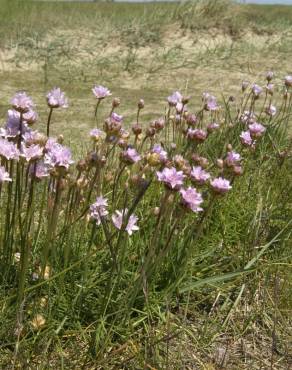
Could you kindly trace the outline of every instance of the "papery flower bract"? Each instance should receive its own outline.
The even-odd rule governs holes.
[[[199,212],[204,210],[200,207],[200,206],[203,201],[202,195],[194,188],[190,187],[186,188],[188,189],[181,189],[180,192],[182,200],[182,204],[193,211],[193,212]]]
[[[53,88],[47,95],[47,102],[49,107],[52,108],[60,108],[58,107],[67,108],[68,106],[68,101],[66,97],[64,92],[62,92],[60,88]]]
[[[24,92],[19,92],[12,98],[11,102],[13,109],[21,113],[25,113],[32,109],[34,105],[32,99]]]
[[[292,87],[292,75],[287,75],[284,80],[284,82],[287,88],[288,87]]]
[[[231,151],[227,153],[227,156],[225,162],[228,167],[234,166],[240,162],[241,158],[240,154],[233,151]]]
[[[210,177],[210,174],[206,171],[200,166],[195,166],[194,168],[193,166],[190,175],[191,179],[201,185],[205,184]]]
[[[174,93],[167,98],[167,100],[170,106],[175,106],[182,101],[182,96],[180,92],[176,91]]]
[[[265,110],[266,114],[272,117],[276,115],[277,111],[276,107],[274,105],[270,104]]]
[[[19,159],[19,151],[17,147],[14,143],[8,141],[8,140],[0,138],[0,155],[8,160],[14,159],[17,160]]]
[[[93,87],[92,91],[95,97],[99,100],[100,100],[112,95],[109,89],[101,85],[97,85]]]
[[[172,168],[165,167],[161,172],[159,171],[156,172],[158,180],[162,182],[169,188],[173,190],[178,190],[183,185],[183,181],[185,177],[185,176],[182,171],[177,171],[175,167],[170,167]]]
[[[258,86],[260,85],[254,84],[252,86],[252,91],[255,97],[259,97],[263,90],[262,87]]]
[[[121,160],[128,164],[133,164],[141,160],[141,157],[136,150],[136,149],[129,147],[121,153]]]
[[[254,143],[249,131],[243,131],[242,133],[241,131],[240,137],[242,144],[246,146],[252,146]]]
[[[29,146],[22,145],[21,149],[21,153],[20,155],[25,158],[27,162],[41,158],[43,154],[43,148],[41,147],[37,144],[33,144]]]
[[[218,177],[209,182],[211,186],[214,191],[215,192],[219,194],[223,194],[229,191],[232,187],[230,184],[230,181],[221,177]]]
[[[255,122],[255,123],[249,125],[249,130],[252,137],[261,137],[266,130],[266,128],[262,125],[258,123]]]
[[[9,177],[9,174],[3,166],[0,166],[0,184],[4,182],[9,182],[13,180]]]
[[[90,217],[94,219],[95,220],[97,225],[100,225],[101,221],[101,217],[104,217],[108,215],[108,212],[106,208],[108,205],[108,201],[107,199],[102,197],[103,196],[100,196],[96,198],[96,202],[91,205],[90,208]]]
[[[123,210],[122,211],[116,210],[114,214],[112,216],[112,220],[114,225],[117,229],[121,230],[122,226],[123,226],[124,218],[127,218],[128,209],[127,208]],[[138,220],[138,218],[136,215],[132,214],[129,218],[127,225],[125,228],[125,229],[130,236],[132,235],[133,231],[135,231],[139,230],[139,228],[136,224]]]

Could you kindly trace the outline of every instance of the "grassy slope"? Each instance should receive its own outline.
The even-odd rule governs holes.
[[[258,79],[268,68],[276,71],[279,80],[284,74],[291,73],[291,60],[292,40],[291,35],[292,7],[249,6],[242,8],[196,8],[171,4],[46,4],[21,2],[17,5],[8,0],[0,9],[1,24],[0,99],[1,118],[7,109],[10,96],[18,89],[27,89],[37,102],[43,128],[47,113],[44,102],[41,98],[52,85],[61,85],[69,95],[72,107],[65,113],[56,113],[55,133],[63,132],[67,143],[83,136],[93,124],[92,115],[93,104],[88,108],[92,84],[96,82],[109,86],[115,94],[122,98],[121,112],[125,113],[129,124],[134,118],[129,108],[141,97],[145,98],[146,107],[142,117],[145,124],[150,117],[160,115],[163,100],[174,88],[193,94],[195,103],[204,89],[218,93],[232,94],[239,90],[240,79]],[[266,360],[270,354],[272,329],[274,324],[269,315],[274,310],[278,328],[277,333],[280,345],[277,367],[284,368],[289,360],[289,311],[291,307],[291,286],[288,266],[278,265],[273,267],[263,280],[260,276],[255,282],[254,289],[266,297],[255,302],[249,302],[232,308],[229,324],[222,330],[222,323],[228,312],[227,308],[218,313],[215,302],[226,301],[228,309],[235,298],[224,285],[219,290],[208,288],[196,292],[195,299],[188,300],[180,307],[172,307],[167,313],[169,320],[160,311],[161,301],[151,307],[154,317],[160,315],[162,324],[154,329],[149,325],[150,342],[162,339],[175,329],[179,331],[179,340],[169,339],[168,351],[173,362],[168,368],[187,368],[194,362],[203,369],[215,369],[222,361],[222,353],[227,350],[231,359],[228,365],[230,369],[242,369],[245,362],[255,368],[268,368]],[[90,336],[90,329],[81,333],[78,327],[60,341],[56,339],[55,355],[51,358],[53,368],[61,368],[62,361],[74,368],[80,359],[86,363],[86,368],[97,368],[85,361],[79,353],[80,349],[70,338],[76,338],[82,346],[84,337]],[[143,353],[138,333],[124,347],[116,348],[111,355],[111,363],[118,363],[128,358],[135,358],[125,364],[125,368],[142,369]],[[222,223],[224,230],[214,230],[214,235],[230,235],[230,245],[234,246],[233,232],[245,218],[240,211],[242,199],[235,201]],[[276,274],[280,274],[281,292],[280,298],[272,290]],[[228,250],[230,264],[236,263],[236,252],[240,257],[240,243],[237,250]],[[158,345],[153,346],[157,352],[155,356],[163,362],[166,353]],[[262,197],[269,197],[264,191],[257,196],[255,210],[259,211]],[[216,242],[207,237],[201,248]],[[255,231],[259,221],[256,213],[254,222]],[[219,238],[217,254],[221,253]],[[219,262],[224,266],[226,259]],[[235,282],[234,291],[238,294]],[[207,271],[213,267],[206,266]],[[149,355],[151,359],[151,342]]]

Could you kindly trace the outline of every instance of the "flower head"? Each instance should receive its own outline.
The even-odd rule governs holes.
[[[108,205],[108,201],[107,199],[102,197],[103,196],[100,196],[96,198],[96,202],[91,205],[90,208],[90,217],[94,219],[95,220],[97,225],[100,225],[101,221],[101,217],[104,217],[109,214],[106,208]]]
[[[193,129],[189,128],[187,131],[187,138],[190,140],[194,141],[201,142],[205,141],[208,135],[209,134],[205,131],[201,129]]]
[[[231,167],[239,163],[241,159],[241,158],[240,154],[233,151],[229,151],[227,154],[227,156],[225,162],[228,167]]]
[[[43,154],[43,148],[41,147],[37,144],[33,144],[29,146],[22,145],[21,152],[20,156],[24,157],[27,162],[41,158]]]
[[[261,137],[266,130],[266,128],[262,125],[258,123],[255,122],[255,123],[249,125],[249,130],[252,137]]]
[[[141,160],[141,157],[136,150],[136,149],[129,147],[121,153],[121,158],[125,163],[129,164],[133,164]]]
[[[114,214],[112,216],[112,220],[114,225],[117,229],[121,230],[125,219],[127,218],[128,210],[127,208],[121,211],[117,210],[116,210]],[[136,215],[132,214],[129,218],[126,226],[125,229],[130,236],[132,235],[133,231],[139,230],[139,228],[136,224],[138,220],[138,218]]]
[[[168,157],[167,153],[162,147],[160,144],[154,144],[153,148],[151,149],[151,153],[153,153],[158,154],[160,162],[163,163],[165,163],[167,161]]]
[[[49,171],[48,166],[43,162],[45,161],[41,160],[39,161],[34,163],[30,165],[29,170],[30,175],[40,180],[45,177],[48,177],[49,175]]]
[[[205,184],[210,177],[210,174],[206,171],[200,166],[194,166],[196,167],[192,167],[192,170],[190,174],[191,179],[200,185],[201,185]]]
[[[182,101],[182,94],[181,96],[180,92],[176,91],[174,93],[167,98],[168,102],[170,106],[175,106]]]
[[[24,92],[19,92],[12,98],[11,102],[13,109],[21,113],[25,113],[32,109],[34,105],[32,99]]]
[[[58,107],[67,108],[68,106],[68,101],[66,97],[64,92],[62,92],[60,88],[53,88],[47,95],[47,102],[49,107],[52,108],[60,108]]]
[[[222,194],[223,194],[229,191],[232,187],[230,184],[230,181],[221,177],[217,177],[219,178],[216,178],[210,182],[211,186],[215,193]]]
[[[254,95],[254,97],[258,98],[262,92],[263,91],[262,87],[258,86],[260,85],[254,84],[252,86],[252,91]]]
[[[240,135],[240,139],[242,144],[246,146],[251,146],[249,147],[253,146],[254,143],[252,138],[250,134],[250,131],[242,131]]]
[[[46,148],[50,147],[49,148],[49,149],[45,156],[45,164],[46,164],[50,167],[63,167],[67,169],[68,169],[70,165],[75,162],[72,159],[71,153],[70,149],[55,142],[49,142],[49,139]]]
[[[91,130],[89,134],[91,138],[95,141],[99,141],[100,137],[101,137],[103,132],[100,130],[96,128],[95,128]]]
[[[0,155],[8,160],[18,160],[19,158],[19,151],[15,144],[5,139],[1,139],[0,137]]]
[[[272,71],[268,71],[266,74],[266,77],[267,81],[271,81],[274,77],[274,73]]]
[[[173,190],[178,190],[183,185],[183,181],[185,177],[185,176],[182,171],[177,171],[175,167],[167,168],[166,166],[161,172],[159,171],[156,172],[158,180],[162,182],[169,188]]]
[[[292,87],[292,75],[287,75],[284,80],[284,82],[287,88],[288,87]]]
[[[218,123],[214,122],[210,123],[207,125],[207,131],[210,133],[217,130],[220,126]]]
[[[240,121],[245,124],[247,124],[255,122],[256,117],[255,116],[253,112],[248,111],[244,111],[240,118]]]
[[[3,166],[0,166],[0,184],[6,181],[7,182],[13,181],[12,180],[9,176],[9,174]]]
[[[181,189],[180,192],[182,200],[182,204],[189,209],[190,209],[194,212],[199,212],[203,210],[200,206],[199,208],[200,205],[203,201],[202,195],[198,192],[197,192],[195,188],[189,187],[186,189]]]
[[[272,117],[276,115],[277,111],[276,107],[274,105],[270,104],[265,110],[266,114]]]
[[[218,105],[216,97],[206,92],[207,93],[203,93],[203,97],[202,97],[204,104],[204,106],[205,110],[210,111],[217,111],[219,109],[219,105]]]
[[[93,87],[92,91],[95,97],[99,100],[100,100],[112,95],[110,91],[110,90],[105,87],[100,85],[97,85]]]
[[[35,123],[37,121],[38,117],[38,115],[34,110],[30,109],[30,110],[25,113],[24,112],[23,118],[26,123],[30,125]]]

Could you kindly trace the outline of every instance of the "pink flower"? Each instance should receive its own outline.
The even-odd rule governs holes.
[[[213,123],[209,123],[207,126],[207,131],[210,133],[218,129],[220,126],[218,123],[214,122]]]
[[[23,117],[24,121],[28,124],[33,124],[37,121],[38,117],[38,115],[34,110],[30,109],[28,112],[24,113]]]
[[[274,77],[274,73],[272,71],[268,71],[266,75],[266,77],[267,81],[271,81]]]
[[[241,158],[240,154],[233,151],[231,151],[227,153],[227,156],[225,161],[227,166],[230,167],[231,167],[239,163],[241,159]]]
[[[197,167],[192,167],[192,170],[190,174],[191,179],[201,185],[205,184],[210,177],[210,174],[206,171],[200,166],[195,166]]]
[[[9,174],[3,166],[0,166],[0,184],[6,181],[7,182],[13,181],[12,180],[9,176]]]
[[[201,129],[193,129],[189,128],[187,132],[187,138],[193,141],[201,142],[205,141],[208,135],[209,134],[205,131]]]
[[[292,75],[287,75],[284,80],[284,82],[287,88],[288,87],[292,87]]]
[[[270,104],[265,110],[266,114],[272,117],[276,115],[277,111],[276,107],[274,105]]]
[[[49,171],[47,166],[42,159],[39,161],[34,163],[30,165],[29,170],[30,175],[35,177],[40,180],[41,179],[49,176]]]
[[[96,128],[92,129],[90,132],[90,136],[94,141],[98,141],[102,135],[103,132],[100,130]]]
[[[8,140],[0,138],[0,155],[8,160],[18,160],[19,158],[19,151],[14,143],[8,141]]]
[[[183,179],[184,181],[185,176],[182,171],[177,171],[175,167],[167,168],[166,166],[161,172],[157,171],[156,173],[159,181],[163,182],[167,187],[173,190],[178,190],[183,184]]]
[[[65,167],[67,170],[71,164],[75,162],[72,160],[71,153],[70,149],[55,142],[56,143],[50,142],[49,144],[49,139],[46,146],[50,148],[45,156],[45,161],[44,159],[45,164],[49,166],[50,167]]]
[[[270,83],[266,86],[266,90],[268,94],[273,95],[274,85],[275,84]]]
[[[255,97],[259,97],[263,90],[262,87],[258,86],[260,85],[254,84],[252,86],[252,91]]]
[[[60,88],[53,88],[47,95],[47,102],[49,107],[52,108],[60,108],[58,107],[67,108],[68,106],[68,101],[66,97],[64,92],[62,92]]]
[[[21,113],[25,113],[32,109],[34,105],[32,99],[24,92],[19,92],[12,98],[11,103],[13,108],[17,111]]]
[[[249,82],[247,81],[243,81],[242,84],[242,91],[245,91],[249,85]]]
[[[197,116],[194,114],[188,114],[186,118],[186,121],[189,126],[194,126],[197,122]]]
[[[204,93],[203,95],[203,99],[204,105],[205,110],[210,111],[217,111],[219,109],[219,105],[218,105],[216,97],[208,93]]]
[[[175,92],[167,98],[168,102],[170,106],[175,106],[179,103],[181,103],[182,99],[182,94],[181,96],[180,92],[177,91]]]
[[[151,149],[151,153],[155,153],[159,155],[159,160],[163,163],[165,163],[167,161],[168,157],[167,152],[161,147],[162,146],[158,144],[154,144],[153,148]]]
[[[253,123],[254,122],[256,117],[255,116],[253,112],[248,111],[244,111],[240,118],[240,121],[245,124]]]
[[[260,124],[255,122],[255,123],[249,125],[249,130],[252,137],[261,137],[266,130],[264,126]]]
[[[141,160],[141,156],[138,153],[134,148],[128,147],[126,150],[121,153],[121,158],[125,163],[129,164],[133,164]]]
[[[111,122],[122,123],[123,119],[123,116],[118,114],[114,112],[111,115],[110,120],[111,118]]]
[[[114,225],[117,229],[121,230],[123,225],[124,219],[125,218],[127,218],[128,209],[127,208],[121,211],[117,210],[116,210],[114,214],[112,216],[112,221]],[[131,237],[133,231],[139,230],[139,228],[136,224],[138,220],[138,217],[133,214],[129,217],[128,222],[128,223],[125,229]]]
[[[97,85],[93,87],[92,91],[95,96],[98,100],[101,100],[107,97],[112,95],[110,91],[110,90],[105,87],[100,85]]]
[[[27,147],[24,145],[22,145],[21,152],[21,154],[20,155],[25,158],[27,162],[41,158],[43,154],[43,148],[38,145],[33,144]]]
[[[211,186],[215,192],[219,194],[223,194],[229,191],[232,187],[231,185],[230,187],[230,181],[221,177],[217,178],[216,178],[210,182]]]
[[[203,201],[202,195],[198,192],[197,192],[195,188],[189,187],[186,189],[181,189],[180,192],[182,199],[182,204],[193,211],[194,212],[199,212],[204,210],[200,207],[199,208],[200,205]]]
[[[101,217],[106,217],[104,216],[108,215],[108,210],[107,212],[106,208],[108,205],[108,201],[107,199],[102,197],[103,196],[100,196],[96,198],[96,202],[91,205],[90,208],[90,217],[96,220],[96,224],[99,225],[100,225],[101,221]]]
[[[249,131],[243,131],[242,133],[241,131],[240,140],[241,138],[241,143],[246,146],[252,146],[254,143],[252,139]]]

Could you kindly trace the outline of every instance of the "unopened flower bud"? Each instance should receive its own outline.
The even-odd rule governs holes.
[[[222,169],[224,166],[224,161],[221,159],[217,159],[216,164],[218,168]]]
[[[156,216],[159,215],[160,211],[160,208],[159,207],[155,207],[153,210],[153,214]]]
[[[207,158],[201,157],[199,163],[200,164],[202,168],[207,168],[209,164],[209,162]]]
[[[87,165],[85,160],[81,160],[77,163],[76,167],[79,172],[82,172],[86,169]]]
[[[155,128],[151,127],[149,127],[146,131],[146,136],[148,137],[152,137],[154,136],[156,132]]]
[[[227,151],[232,151],[233,149],[232,145],[230,144],[231,143],[227,144]]]
[[[112,102],[112,106],[113,108],[117,108],[120,104],[120,98],[116,97],[117,98],[114,98]]]
[[[188,104],[189,100],[190,100],[190,96],[186,96],[182,97],[182,104],[184,105]]]
[[[140,99],[138,103],[138,109],[140,110],[144,108],[145,104],[145,103],[143,99]]]
[[[57,141],[60,145],[61,144],[64,142],[64,137],[61,133],[60,135],[58,135]]]
[[[269,83],[273,78],[274,76],[274,73],[271,71],[268,71],[266,75],[266,78]]]
[[[243,174],[243,170],[241,166],[237,165],[233,167],[233,171],[234,175],[239,176]]]
[[[140,124],[138,123],[134,123],[132,126],[132,131],[136,137],[137,136],[140,135],[142,132],[142,128]]]

